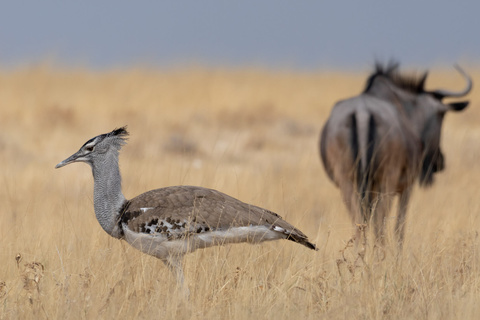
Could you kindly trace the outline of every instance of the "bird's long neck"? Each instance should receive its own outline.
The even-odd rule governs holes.
[[[121,186],[121,178],[118,161],[118,151],[113,152],[109,152],[103,160],[96,161],[92,164],[92,168],[94,180],[94,208],[96,217],[103,229],[112,236],[117,238],[121,237],[121,231],[118,226],[119,212],[125,200]]]

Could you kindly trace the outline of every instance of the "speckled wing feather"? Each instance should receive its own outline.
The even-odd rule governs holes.
[[[264,225],[273,230],[285,234],[288,239],[305,245],[310,248],[315,249],[314,245],[309,242],[306,235],[285,221],[278,215],[268,210],[248,204],[215,190],[200,187],[188,186],[173,186],[150,191],[140,195],[128,201],[123,209],[120,222],[127,225],[129,229],[135,232],[151,234],[166,234],[168,238],[177,238],[186,236],[190,234],[221,230],[226,230],[232,227],[238,227]]]

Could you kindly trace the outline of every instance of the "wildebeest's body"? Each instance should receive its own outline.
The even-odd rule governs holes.
[[[440,134],[444,113],[449,110],[461,110],[467,106],[468,102],[445,104],[440,101],[444,96],[463,96],[471,90],[471,79],[460,70],[468,82],[467,88],[461,93],[453,93],[439,90],[430,92],[424,90],[425,73],[421,78],[404,77],[397,73],[397,65],[385,66],[377,65],[376,71],[368,79],[366,89],[358,96],[338,102],[334,107],[322,131],[320,143],[321,157],[327,174],[340,189],[354,222],[360,224],[372,220],[376,236],[383,239],[384,221],[389,210],[394,195],[400,195],[399,207],[396,226],[400,244],[403,240],[403,229],[408,201],[414,180],[419,178],[421,186],[433,183],[433,174],[444,169],[444,159],[440,149]]]

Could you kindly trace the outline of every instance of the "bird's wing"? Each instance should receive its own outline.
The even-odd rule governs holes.
[[[145,233],[163,233],[170,237],[219,230],[226,230],[232,227],[254,226],[261,225],[267,226],[273,230],[284,233],[289,236],[303,240],[308,239],[303,233],[285,221],[277,214],[265,209],[245,203],[218,191],[201,187],[187,186],[176,186],[153,190],[140,195],[128,201],[121,216],[121,223],[126,224],[131,231]]]

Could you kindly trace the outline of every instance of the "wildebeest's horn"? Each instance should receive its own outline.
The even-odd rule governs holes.
[[[459,65],[455,64],[455,68],[463,75],[467,83],[466,87],[463,91],[457,92],[450,91],[441,89],[430,92],[433,94],[438,98],[441,99],[447,97],[461,97],[467,94],[471,91],[472,87],[472,80],[470,77]]]

